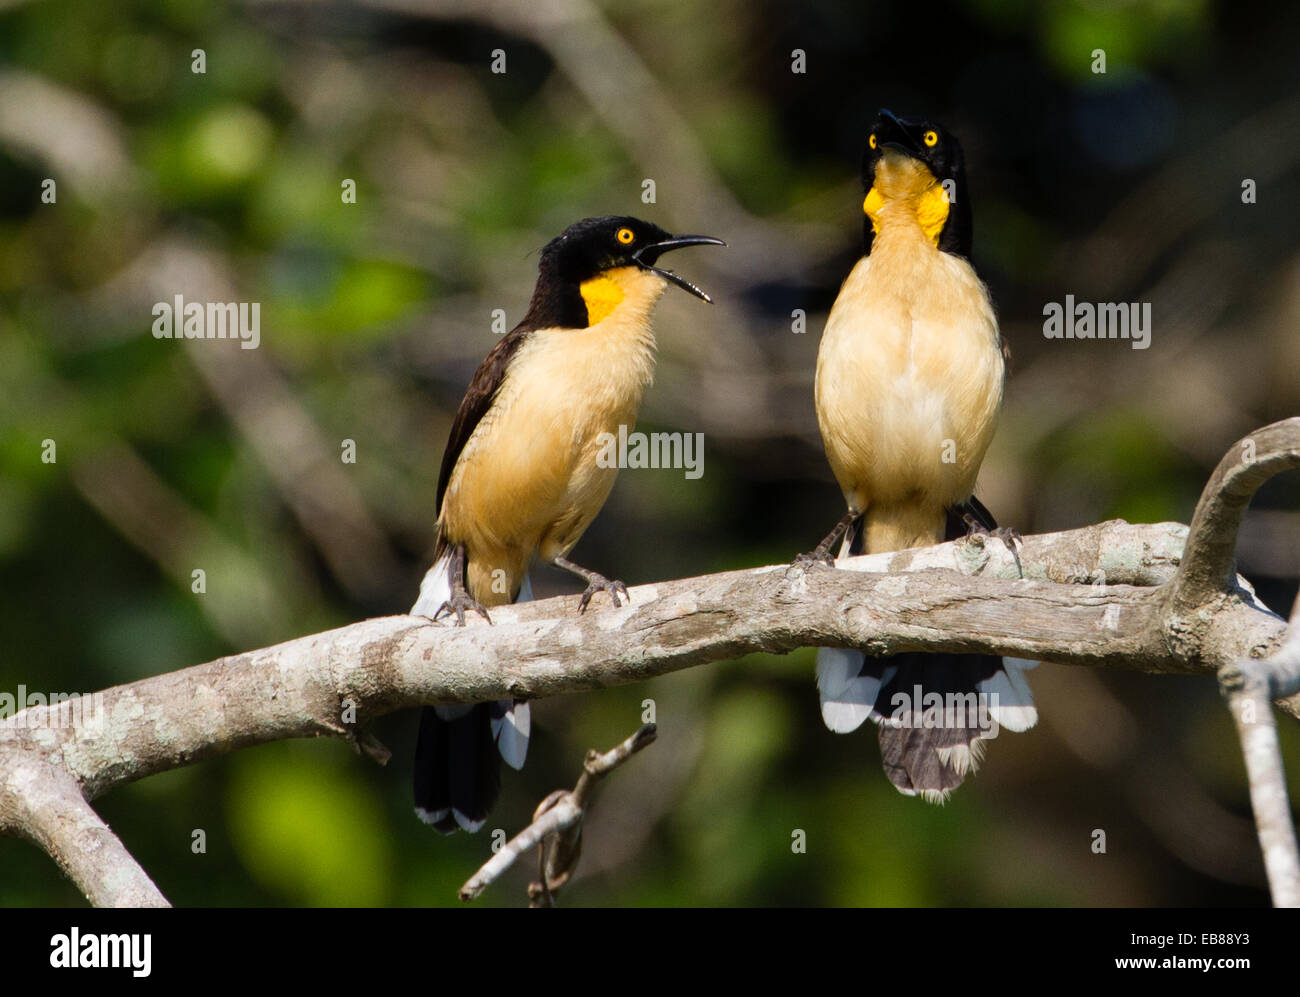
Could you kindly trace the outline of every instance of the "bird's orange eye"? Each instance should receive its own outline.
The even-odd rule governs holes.
[[[622,244],[627,245],[634,241],[635,236],[633,232],[630,228],[624,227],[619,229],[616,235],[617,240]]]
[[[874,150],[877,146],[877,138],[874,133],[869,136],[869,147]]]
[[[936,131],[932,130],[925,132],[923,140],[927,147],[932,147],[936,145],[939,137]]]

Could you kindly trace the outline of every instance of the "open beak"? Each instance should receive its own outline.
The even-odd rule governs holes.
[[[712,303],[711,297],[699,287],[670,270],[664,269],[655,265],[662,253],[672,250],[694,245],[713,245],[726,246],[725,242],[717,238],[695,235],[674,236],[664,241],[644,246],[633,255],[633,260],[640,266],[662,277],[708,303]]]
[[[921,151],[921,144],[916,138],[912,136],[892,112],[881,108],[880,118],[884,126],[877,129],[877,141],[882,148],[895,150],[903,153],[913,158],[919,158]]]

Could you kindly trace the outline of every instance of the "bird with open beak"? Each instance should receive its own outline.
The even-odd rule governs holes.
[[[659,263],[665,253],[688,246],[726,244],[708,236],[674,236],[648,221],[621,216],[589,218],[569,227],[542,249],[537,282],[525,317],[487,354],[469,385],[452,425],[437,487],[437,536],[433,567],[427,572],[412,613],[436,620],[447,613],[463,625],[467,611],[487,617],[489,607],[530,599],[527,570],[534,555],[583,579],[582,611],[596,592],[607,591],[616,606],[627,586],[570,562],[566,557],[603,506],[619,469],[597,459],[602,438],[634,425],[642,398],[653,377],[655,342],[650,319],[655,305],[670,282],[707,302],[707,293]],[[518,770],[524,764],[530,732],[529,705],[517,699],[488,703],[432,706],[423,710],[415,763],[414,787],[417,815],[443,832],[480,829],[499,792],[499,757]]]

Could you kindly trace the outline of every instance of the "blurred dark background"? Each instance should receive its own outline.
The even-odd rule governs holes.
[[[0,690],[90,691],[410,606],[432,542],[434,485],[451,417],[474,367],[495,341],[491,310],[523,316],[541,244],[581,216],[620,212],[727,239],[730,250],[685,254],[673,263],[715,295],[714,307],[670,291],[656,314],[661,361],[639,428],[705,433],[705,475],[627,470],[574,557],[629,584],[785,560],[812,546],[841,513],[812,412],[812,374],[824,314],[859,251],[862,143],[877,107],[938,118],[965,143],[975,218],[975,265],[991,288],[1014,359],[999,433],[984,466],[979,493],[1002,521],[1030,534],[1110,519],[1186,522],[1211,468],[1245,432],[1300,411],[1300,73],[1300,7],[1201,0],[971,0],[948,4],[400,0],[203,2],[184,0],[0,2]],[[608,748],[638,726],[644,699],[654,699],[662,738],[603,787],[568,905],[1262,905],[1267,900],[1236,737],[1212,681],[1042,666],[1031,674],[1042,718],[1033,732],[997,739],[981,772],[940,809],[898,796],[883,777],[872,732],[836,737],[821,726],[809,650],[704,667],[645,684],[537,703],[529,766],[510,774],[490,826],[516,831],[547,791],[573,783],[587,747]],[[489,851],[489,836],[440,838],[412,816],[409,784],[415,713],[377,724],[395,759],[383,770],[334,739],[272,744],[147,779],[95,804],[174,904],[445,905]],[[1300,483],[1290,474],[1261,491],[1244,526],[1239,566],[1274,610],[1289,611],[1300,566]],[[189,300],[261,302],[261,348],[153,339],[151,307],[179,293]],[[1079,300],[1151,302],[1153,344],[1044,340],[1041,309],[1069,293]],[[51,861],[25,842],[0,838],[0,904],[82,903]],[[481,902],[518,905],[529,869],[519,869]],[[1300,736],[1282,720],[1293,798],[1300,789]],[[566,576],[535,568],[539,595],[574,590]],[[806,309],[808,333],[792,334],[791,311]],[[193,829],[207,831],[207,854],[190,853]],[[207,571],[207,593],[190,592],[193,568]],[[42,440],[56,440],[58,463],[41,463]],[[57,180],[57,203],[41,203],[43,179]],[[356,440],[357,463],[339,461],[342,440]],[[807,832],[807,854],[791,852],[792,830]],[[1107,832],[1106,854],[1091,852],[1094,828]],[[356,180],[357,204],[341,201],[343,180]],[[1243,180],[1256,181],[1257,204],[1242,203]]]

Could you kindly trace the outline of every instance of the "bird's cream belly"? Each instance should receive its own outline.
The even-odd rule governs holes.
[[[496,428],[497,441],[481,460],[472,461],[448,490],[443,520],[447,538],[467,544],[470,592],[483,601],[478,590],[486,587],[508,602],[521,583],[534,550],[547,560],[568,553],[601,508],[611,489],[619,469],[598,467],[594,459],[600,432],[617,432],[618,417],[580,427],[564,427],[562,415],[550,420],[534,406],[522,406],[502,416]]]
[[[920,275],[919,285],[937,290],[921,295],[900,294],[898,280],[881,287],[883,273],[869,274],[871,258],[861,261],[846,282],[828,320],[819,353],[816,385],[818,414],[829,461],[850,507],[860,511],[872,504],[920,502],[938,509],[965,500],[972,493],[980,465],[992,437],[1002,396],[1003,365],[995,322],[983,288],[965,263],[934,252],[938,273]]]
[[[617,476],[618,468],[598,466],[602,434],[618,434],[620,424],[633,428],[640,402],[653,374],[653,343],[648,329],[622,328],[609,320],[584,330],[545,330],[521,347],[495,401],[466,444],[449,481],[439,526],[448,542],[466,544],[468,585],[471,595],[488,605],[512,599],[535,550],[548,560],[568,552],[600,510]]]

